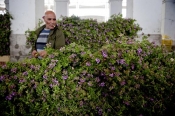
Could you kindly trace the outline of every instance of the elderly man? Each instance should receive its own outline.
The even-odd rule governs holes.
[[[44,48],[48,42],[49,43],[50,43],[52,48],[57,49],[58,49],[63,46],[65,45],[65,38],[63,33],[60,27],[59,28],[56,22],[56,16],[54,12],[52,11],[46,11],[44,17],[43,15],[43,19],[45,23],[46,24],[42,26],[36,30],[37,38],[37,40],[35,44],[35,48],[33,48],[32,55],[34,57],[44,57],[48,54],[47,53],[44,49]]]

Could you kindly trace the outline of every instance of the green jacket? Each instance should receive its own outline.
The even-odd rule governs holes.
[[[51,47],[54,49],[58,49],[64,46],[65,44],[65,39],[64,34],[61,28],[57,26],[52,30],[51,30],[49,35],[48,38],[47,43],[51,43]],[[44,25],[42,26],[36,30],[36,31],[37,39],[40,33],[45,27],[47,25]],[[35,48],[34,48],[36,51],[36,45],[35,43]]]

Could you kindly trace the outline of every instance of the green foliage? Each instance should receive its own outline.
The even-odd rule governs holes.
[[[161,47],[157,46],[153,43],[148,42],[145,38],[141,43],[125,37],[119,37],[114,44],[106,44],[94,52],[87,47],[73,43],[61,48],[60,50],[54,50],[48,47],[46,49],[48,53],[48,57],[41,59],[29,58],[20,63],[8,63],[0,68],[0,101],[1,115],[12,115],[16,116],[20,115],[39,116],[47,115],[56,116],[63,116],[67,115],[72,116],[89,116],[94,115],[115,116],[119,116],[158,115],[160,116],[164,114],[168,107],[174,105],[173,99],[174,95],[175,67],[174,53],[166,53]]]
[[[141,29],[138,24],[135,24],[135,20],[133,19],[126,19],[122,18],[122,15],[114,15],[106,22],[99,23],[95,20],[91,19],[78,19],[78,18],[74,16],[70,17],[63,17],[61,21],[58,21],[64,32],[66,39],[66,43],[67,45],[73,42],[77,43],[77,44],[85,46],[89,48],[94,49],[94,51],[98,49],[102,46],[107,43],[111,43],[116,42],[116,39],[121,36],[129,36],[130,38],[134,38],[137,34],[137,32],[141,30]]]
[[[11,19],[13,19],[11,15],[7,10],[5,14],[0,14],[0,28],[1,26],[0,31],[0,44],[1,42],[0,51],[0,56],[6,55],[10,55],[10,41],[11,27],[10,28],[11,24]]]
[[[80,19],[80,18],[75,16],[67,17],[63,17],[62,20],[58,20],[58,23],[59,25],[63,30],[66,40],[66,45],[68,45],[73,42],[77,44],[82,45],[89,48],[93,49],[95,51],[105,44],[107,43],[111,43],[116,42],[117,38],[117,37],[124,36],[129,36],[130,38],[134,38],[137,34],[137,32],[141,30],[141,29],[138,24],[135,24],[135,20],[133,19],[125,19],[120,15],[114,15],[106,22],[99,23],[95,20],[91,19]],[[32,31],[28,30],[27,33],[28,33],[27,38],[27,43],[29,43],[32,45],[33,45],[37,38],[35,32],[36,31]]]

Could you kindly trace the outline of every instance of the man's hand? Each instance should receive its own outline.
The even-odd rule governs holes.
[[[47,52],[44,50],[40,52],[39,51],[39,55],[42,57],[46,57],[47,56]]]
[[[35,50],[32,51],[32,56],[36,58],[36,56],[37,58],[39,54],[38,53],[38,52]]]

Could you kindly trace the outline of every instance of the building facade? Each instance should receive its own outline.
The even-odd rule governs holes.
[[[29,46],[26,46],[26,42],[25,31],[28,29],[32,30],[36,28],[39,20],[43,15],[46,9],[51,9],[56,12],[57,18],[61,18],[61,16],[69,16],[73,15],[73,14],[82,18],[92,18],[96,19],[100,22],[108,20],[111,15],[116,14],[123,14],[123,18],[131,18],[136,19],[136,23],[137,23],[144,29],[137,34],[140,35],[137,39],[141,38],[141,33],[150,34],[149,41],[155,41],[160,46],[161,36],[165,34],[169,36],[175,42],[175,13],[174,15],[175,9],[175,0],[117,0],[44,0],[0,0],[5,2],[6,7],[12,15],[14,19],[12,20],[12,24],[11,29],[12,27],[11,42],[11,54],[10,54],[12,62],[20,61],[27,56],[31,49]]]

